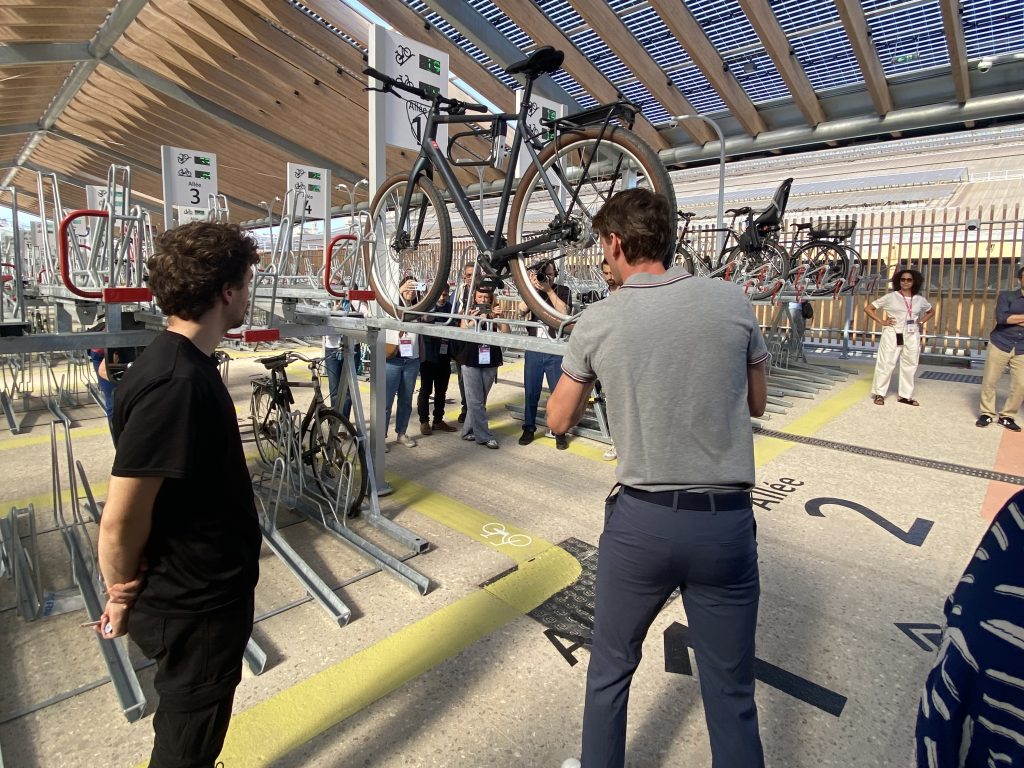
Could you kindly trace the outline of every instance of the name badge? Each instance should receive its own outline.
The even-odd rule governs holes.
[[[439,354],[444,355],[448,354],[448,347],[447,342],[441,342],[439,349]]]
[[[916,321],[912,320],[908,320],[905,324],[905,331],[908,335],[912,335],[917,333],[918,327]]]
[[[490,365],[491,357],[490,347],[487,345],[480,345],[478,353],[478,363],[481,365]]]
[[[412,340],[408,338],[403,338],[399,340],[399,352],[401,357],[406,358],[412,358],[414,353]]]

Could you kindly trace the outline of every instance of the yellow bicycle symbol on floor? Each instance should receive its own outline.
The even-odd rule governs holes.
[[[482,533],[485,538],[490,539],[497,536],[498,540],[495,546],[508,545],[518,547],[525,547],[532,544],[532,537],[522,534],[509,534],[503,524],[494,522],[496,523],[488,523],[482,526]]]

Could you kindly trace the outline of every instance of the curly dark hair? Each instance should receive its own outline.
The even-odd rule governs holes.
[[[622,251],[627,263],[632,265],[641,262],[664,262],[674,246],[674,211],[665,197],[645,188],[632,188],[615,194],[593,218],[592,227],[606,240],[613,232],[620,237]]]
[[[197,320],[214,305],[219,294],[225,286],[238,287],[244,282],[247,269],[259,261],[256,242],[236,225],[206,222],[192,222],[164,232],[155,239],[155,254],[147,262],[149,272],[148,283],[163,313],[187,320]]]
[[[911,275],[913,279],[912,290],[912,295],[920,295],[924,280],[922,273],[915,269],[906,268],[896,270],[893,275],[891,282],[893,291],[900,292],[900,279],[903,275],[907,274]]]

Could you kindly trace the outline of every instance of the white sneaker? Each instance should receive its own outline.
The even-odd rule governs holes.
[[[617,449],[613,446],[604,452],[602,458],[606,461],[612,461],[617,459]]]
[[[554,439],[556,436],[553,432],[552,430],[548,429],[545,434],[546,437]]]
[[[581,768],[581,764],[579,760],[575,758],[568,758],[562,763],[561,768]]]
[[[406,434],[402,434],[397,436],[397,442],[407,447],[413,448],[417,446],[417,442]]]

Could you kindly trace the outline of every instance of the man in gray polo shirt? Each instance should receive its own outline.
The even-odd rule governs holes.
[[[755,525],[749,493],[755,481],[751,416],[761,416],[766,405],[766,346],[749,302],[738,285],[694,277],[678,266],[665,270],[663,260],[673,241],[673,212],[667,200],[641,188],[617,193],[592,220],[607,261],[621,289],[583,313],[570,338],[561,378],[548,403],[548,423],[556,433],[570,429],[582,414],[595,379],[600,379],[607,399],[611,431],[619,453],[617,485],[608,498],[599,549],[593,641],[585,702],[582,767],[624,766],[628,692],[648,628],[675,588],[681,589],[696,658],[715,768],[759,768],[764,765],[754,695],[753,664],[759,590]]]

